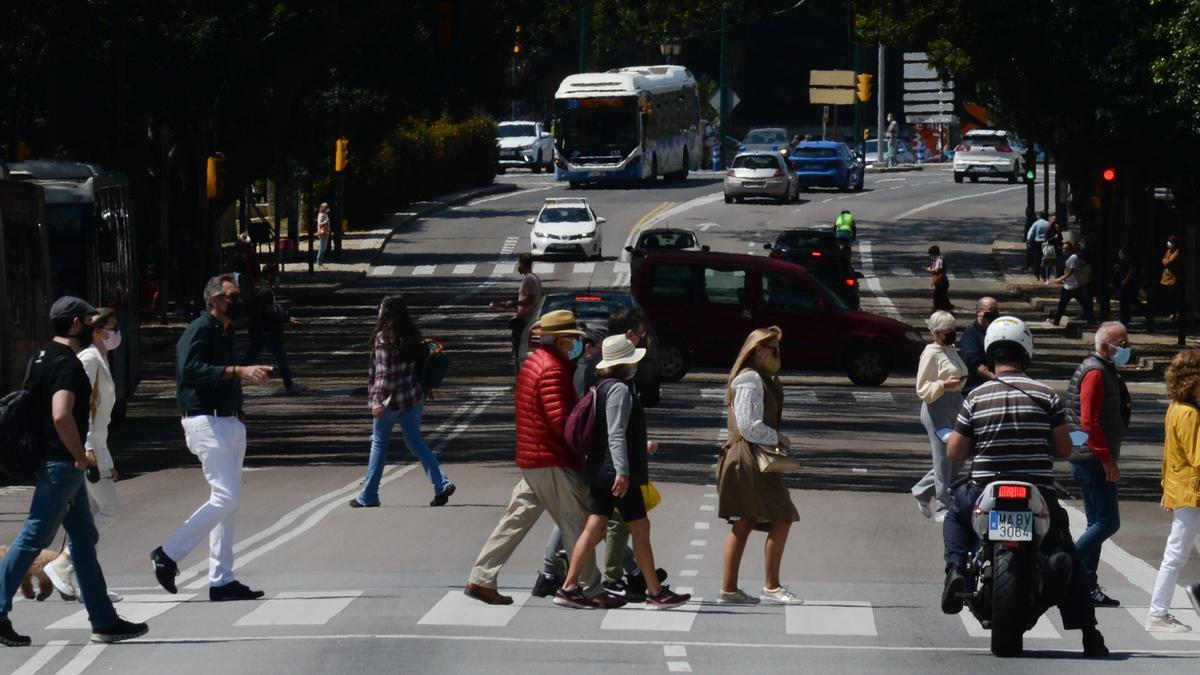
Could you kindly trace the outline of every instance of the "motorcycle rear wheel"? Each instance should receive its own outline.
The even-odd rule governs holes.
[[[1025,599],[1027,592],[1027,581],[1024,577],[1025,566],[1023,562],[1027,552],[1024,548],[1012,549],[997,548],[995,552],[993,571],[993,586],[991,636],[991,650],[994,655],[1002,657],[1013,657],[1021,655],[1023,651],[1023,634],[1025,626]]]

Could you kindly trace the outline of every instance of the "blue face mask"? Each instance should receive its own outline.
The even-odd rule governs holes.
[[[1116,351],[1112,359],[1114,364],[1118,366],[1122,366],[1127,364],[1131,357],[1131,348],[1127,346],[1117,346]]]
[[[568,355],[569,360],[576,360],[582,354],[584,346],[582,340],[576,339],[573,343],[570,351]]]

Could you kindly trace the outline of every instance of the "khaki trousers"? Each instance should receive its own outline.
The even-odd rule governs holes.
[[[522,469],[523,478],[515,486],[506,512],[483,547],[471,572],[469,582],[493,589],[498,587],[497,581],[500,570],[545,510],[563,533],[565,550],[573,551],[587,519],[588,488],[580,473],[560,467]],[[581,582],[586,589],[599,589],[600,577],[593,558],[587,560],[581,575]]]

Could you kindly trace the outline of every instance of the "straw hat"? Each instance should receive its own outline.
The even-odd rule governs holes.
[[[539,324],[533,331],[536,336],[585,336],[585,331],[580,328],[573,313],[568,310],[555,310],[545,314],[539,319]]]
[[[628,337],[623,334],[609,336],[602,342],[602,360],[596,365],[597,369],[605,369],[613,366],[638,363],[645,355],[647,350],[643,348],[636,348]]]

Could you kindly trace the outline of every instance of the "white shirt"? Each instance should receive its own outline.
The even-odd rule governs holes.
[[[764,423],[764,385],[760,375],[756,371],[748,369],[738,375],[732,382],[734,415],[739,434],[749,442],[774,447],[778,445],[778,431]]]
[[[1079,287],[1081,283],[1079,272],[1080,262],[1077,254],[1073,254],[1065,261],[1064,270],[1065,278],[1062,285],[1063,289],[1068,290],[1073,290]]]
[[[953,346],[930,343],[924,349],[920,357],[916,380],[916,393],[924,403],[934,403],[947,391],[957,391],[962,389],[963,381],[956,385],[948,385],[947,380],[954,378],[965,378],[968,373],[967,367]]]
[[[115,386],[108,362],[95,346],[92,345],[80,351],[78,355],[93,389],[90,421],[85,440],[85,448],[94,452],[101,475],[108,476],[113,468],[113,461],[107,444],[108,430],[111,419],[111,413],[115,403]]]

